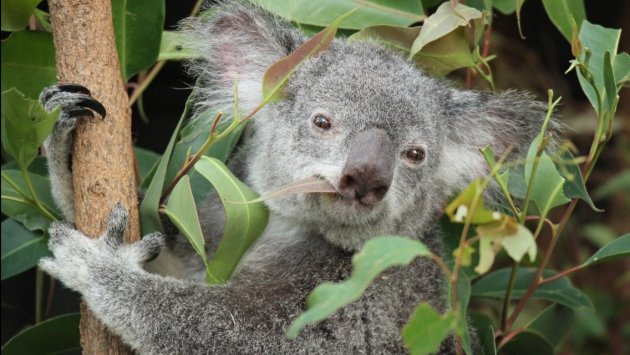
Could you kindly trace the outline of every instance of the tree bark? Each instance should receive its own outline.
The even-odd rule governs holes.
[[[130,212],[130,224],[125,236],[127,242],[136,241],[140,238],[136,189],[133,172],[133,154],[131,138],[131,116],[115,44],[110,0],[48,0],[56,53],[56,61],[59,83],[78,83],[89,88],[93,97],[102,103],[108,112],[105,120],[98,118],[81,120],[75,133],[72,164],[77,228],[89,236],[98,237],[105,229],[110,209],[118,202],[122,203]],[[128,354],[132,353],[118,338],[108,333],[104,327],[91,313],[83,303],[81,309],[81,345],[85,354]]]

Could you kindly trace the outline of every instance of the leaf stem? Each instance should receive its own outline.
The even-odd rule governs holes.
[[[578,265],[558,273],[542,280],[538,283],[539,286],[548,283],[552,282],[560,278],[567,276],[583,269],[585,265],[582,264]]]

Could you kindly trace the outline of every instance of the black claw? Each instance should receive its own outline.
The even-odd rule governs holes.
[[[89,116],[90,118],[94,118],[94,114],[92,110],[88,109],[76,109],[68,112],[68,116],[73,117],[82,117]]]
[[[62,91],[73,93],[80,93],[84,94],[88,96],[91,96],[91,92],[85,87],[81,85],[75,84],[64,84],[62,85],[58,85],[57,88]]]
[[[91,109],[96,112],[100,114],[103,119],[106,117],[106,111],[103,105],[99,102],[98,101],[91,98],[86,98],[76,103],[77,106],[81,107],[85,107]]]

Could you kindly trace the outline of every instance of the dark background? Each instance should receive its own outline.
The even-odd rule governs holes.
[[[574,73],[563,75],[572,57],[569,45],[549,20],[540,1],[530,0],[525,2],[522,11],[522,25],[525,41],[519,37],[515,17],[495,13],[491,51],[499,57],[492,62],[495,80],[498,89],[516,88],[532,90],[540,100],[546,101],[548,88],[553,88],[556,94],[564,98],[560,112],[563,121],[570,127],[568,138],[577,146],[581,154],[587,154],[595,122],[595,113],[582,93]],[[630,264],[627,259],[597,266],[572,277],[572,281],[591,296],[607,332],[596,336],[580,337],[579,329],[560,346],[560,353],[623,353],[630,336],[630,308],[627,301],[630,297],[630,282],[619,283],[619,275],[630,272]],[[181,113],[194,80],[184,74],[181,63],[169,62],[144,94],[144,109],[149,120],[148,124],[139,119],[137,107],[134,107],[133,135],[136,145],[161,153],[166,145]],[[598,248],[588,238],[586,227],[593,224],[604,225],[617,235],[630,231],[630,199],[627,193],[620,193],[596,202],[599,207],[605,209],[605,213],[595,213],[583,203],[579,204],[554,254],[551,267],[561,270],[579,263]],[[34,287],[35,283],[34,271],[30,271],[2,282],[2,344],[26,325],[33,322]],[[588,185],[590,191],[630,166],[630,103],[628,89],[622,91],[616,121],[616,133],[603,154]],[[623,29],[620,51],[630,51],[630,1],[622,0],[597,1],[585,0],[587,17],[590,22],[609,27]],[[56,284],[50,300],[50,316],[78,310],[78,296]],[[166,29],[174,29],[178,21],[189,13],[195,1],[166,0]],[[462,85],[461,73],[452,76],[455,85]],[[484,89],[482,80],[475,80],[478,87]]]

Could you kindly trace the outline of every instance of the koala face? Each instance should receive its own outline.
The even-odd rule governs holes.
[[[348,42],[336,42],[327,51],[305,63],[291,78],[286,93],[288,98],[268,108],[264,115],[254,120],[255,148],[251,160],[250,179],[255,189],[264,193],[291,182],[310,177],[321,177],[335,187],[338,194],[315,193],[286,196],[268,201],[268,205],[276,213],[322,224],[336,223],[345,226],[372,224],[400,218],[402,213],[423,205],[422,199],[434,199],[427,191],[433,180],[431,172],[439,165],[443,129],[440,118],[444,111],[441,90],[437,81],[423,74],[409,62],[395,53],[376,45]]]
[[[427,76],[403,55],[370,41],[359,42],[340,39],[333,42],[328,49],[307,60],[290,77],[283,100],[265,107],[253,120],[251,137],[243,150],[247,182],[259,193],[263,194],[304,178],[319,177],[335,187],[336,193],[309,193],[286,196],[266,201],[275,215],[291,218],[317,231],[339,246],[356,250],[370,237],[385,234],[420,236],[440,212],[449,194],[466,186],[473,178],[485,175],[488,169],[478,149],[490,144],[498,155],[510,145],[514,155],[523,150],[538,132],[544,117],[545,105],[532,100],[529,95],[513,91],[498,93],[466,91],[450,87],[446,82]],[[234,103],[234,84],[238,81],[239,109],[246,114],[262,101],[262,77],[269,66],[304,43],[306,37],[287,23],[257,8],[226,5],[209,22],[191,23],[189,46],[196,49],[202,59],[190,64],[191,74],[199,78],[200,105],[224,112],[232,111]]]

